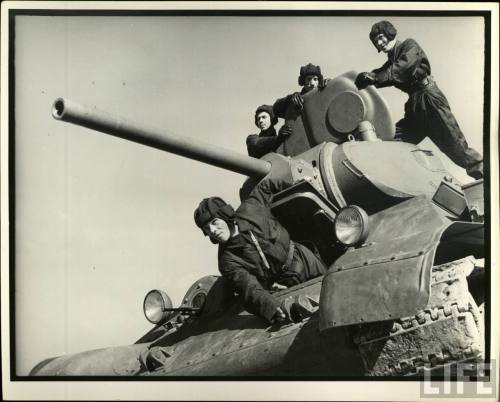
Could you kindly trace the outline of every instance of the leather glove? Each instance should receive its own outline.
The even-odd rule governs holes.
[[[275,324],[276,323],[281,324],[279,325],[288,323],[287,317],[285,313],[280,306],[276,310],[275,314],[271,320],[271,323]]]
[[[360,90],[365,89],[367,86],[375,84],[376,81],[374,76],[373,73],[365,72],[361,72],[356,78],[355,83],[356,87]]]
[[[322,89],[324,89],[327,85],[330,80],[329,78],[324,78],[320,84],[319,88]]]
[[[290,296],[283,300],[281,304],[277,309],[272,321],[274,323],[278,323],[282,325],[292,322],[292,309],[294,302],[293,298]]]
[[[289,296],[284,299],[276,310],[276,312],[272,320],[273,323],[278,323],[281,325],[294,322],[298,322],[313,315],[318,309],[318,303],[314,301],[314,305],[308,297],[303,295],[296,296]]]
[[[279,129],[278,136],[279,137],[283,139],[286,139],[291,136],[293,131],[291,127],[287,125],[284,125]]]
[[[297,92],[296,92],[292,94],[292,102],[295,107],[299,110],[302,110],[304,102],[302,96]]]

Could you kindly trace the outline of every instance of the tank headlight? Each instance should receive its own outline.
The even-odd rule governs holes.
[[[356,206],[349,206],[340,210],[335,220],[334,228],[337,239],[343,244],[347,246],[353,246],[361,244],[365,241],[369,233],[368,222],[368,216],[364,210]]]
[[[162,321],[167,319],[172,312],[167,309],[172,309],[172,304],[171,300],[168,295],[164,292],[160,290],[152,290],[145,295],[143,306],[144,314],[148,321],[154,324],[157,324]]]

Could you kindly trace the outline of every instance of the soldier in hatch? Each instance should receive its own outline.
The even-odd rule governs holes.
[[[455,163],[466,170],[467,174],[476,179],[483,178],[483,158],[478,152],[468,146],[467,142],[451,110],[446,98],[436,84],[431,76],[431,69],[429,61],[425,53],[415,40],[407,39],[402,42],[396,40],[397,30],[389,21],[381,21],[373,25],[369,37],[376,49],[387,54],[388,59],[381,67],[369,72],[360,73],[357,77],[355,82],[358,89],[363,89],[372,84],[378,88],[394,86],[407,93],[409,98],[405,105],[405,117],[396,123],[396,138],[411,143],[417,144],[428,135],[435,144]]]
[[[268,153],[277,151],[276,150],[283,141],[290,136],[292,131],[290,127],[286,125],[282,126],[277,135],[276,131],[274,127],[277,124],[278,120],[273,111],[272,106],[266,105],[261,105],[256,109],[254,118],[255,124],[261,130],[259,134],[252,134],[248,136],[246,141],[248,153],[248,155],[257,158],[259,158]]]
[[[218,260],[220,273],[231,282],[235,290],[240,296],[247,311],[265,318],[272,323],[285,323],[291,321],[291,313],[290,304],[278,300],[270,291],[292,286],[324,274],[326,269],[322,261],[306,247],[290,240],[289,232],[272,216],[269,207],[272,195],[282,189],[284,180],[263,179],[236,211],[219,197],[203,199],[194,213],[195,223],[212,242],[219,245]]]
[[[298,79],[299,86],[302,86],[302,90],[291,94],[283,98],[278,99],[273,105],[274,114],[278,117],[285,118],[285,114],[289,106],[293,105],[298,111],[302,110],[304,102],[303,95],[316,88],[324,88],[328,80],[323,78],[320,66],[309,64],[301,67]]]

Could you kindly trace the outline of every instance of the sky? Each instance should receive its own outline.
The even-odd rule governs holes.
[[[470,145],[482,154],[484,66],[483,20],[479,17],[173,17],[83,17],[17,16],[15,44],[16,104],[15,158],[16,208],[15,255],[16,351],[18,375],[26,375],[35,364],[48,357],[134,342],[152,327],[141,312],[144,295],[151,289],[164,289],[178,306],[190,285],[205,275],[217,275],[217,250],[193,223],[193,211],[203,197],[218,195],[236,207],[243,176],[53,119],[50,112],[54,99],[62,97],[143,123],[246,154],[245,137],[258,131],[253,122],[255,108],[297,90],[299,67],[310,62],[321,65],[324,76],[332,78],[351,70],[368,71],[383,64],[385,56],[377,52],[367,37],[372,23],[388,18],[398,29],[398,38],[415,38],[429,57],[436,82],[443,91]],[[380,90],[388,102],[394,122],[401,118],[407,96],[393,87]],[[465,184],[472,180],[441,155],[456,177]]]

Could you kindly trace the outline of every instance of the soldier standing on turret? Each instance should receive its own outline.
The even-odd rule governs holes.
[[[221,198],[213,197],[202,200],[194,214],[195,223],[214,244],[219,244],[218,260],[220,273],[231,282],[235,290],[240,296],[247,311],[265,318],[270,322],[284,323],[291,320],[291,307],[286,301],[280,302],[269,290],[287,288],[324,274],[327,270],[321,260],[305,246],[291,241],[288,231],[281,225],[271,213],[269,207],[272,194],[284,188],[286,180],[263,179],[236,211]]]
[[[468,175],[476,179],[483,178],[483,158],[478,152],[468,146],[467,142],[457,122],[450,109],[447,99],[438,87],[431,76],[431,69],[429,61],[425,53],[415,40],[407,39],[402,42],[395,40],[397,29],[389,21],[381,21],[373,25],[369,36],[376,49],[387,54],[388,59],[381,67],[369,72],[360,73],[356,79],[356,85],[359,89],[363,89],[370,85],[374,85],[378,88],[393,86],[409,94],[409,98],[405,105],[405,114],[403,119],[396,123],[396,138],[411,143],[417,144],[428,135],[435,144],[455,163],[461,167],[465,168]]]
[[[277,135],[276,131],[274,127],[277,124],[278,120],[273,111],[272,106],[266,105],[261,105],[256,110],[254,120],[256,126],[261,130],[259,134],[252,134],[248,136],[246,141],[248,153],[248,155],[257,158],[259,158],[268,153],[277,151],[276,150],[283,141],[290,136],[292,131],[290,127],[286,125],[282,126]]]

